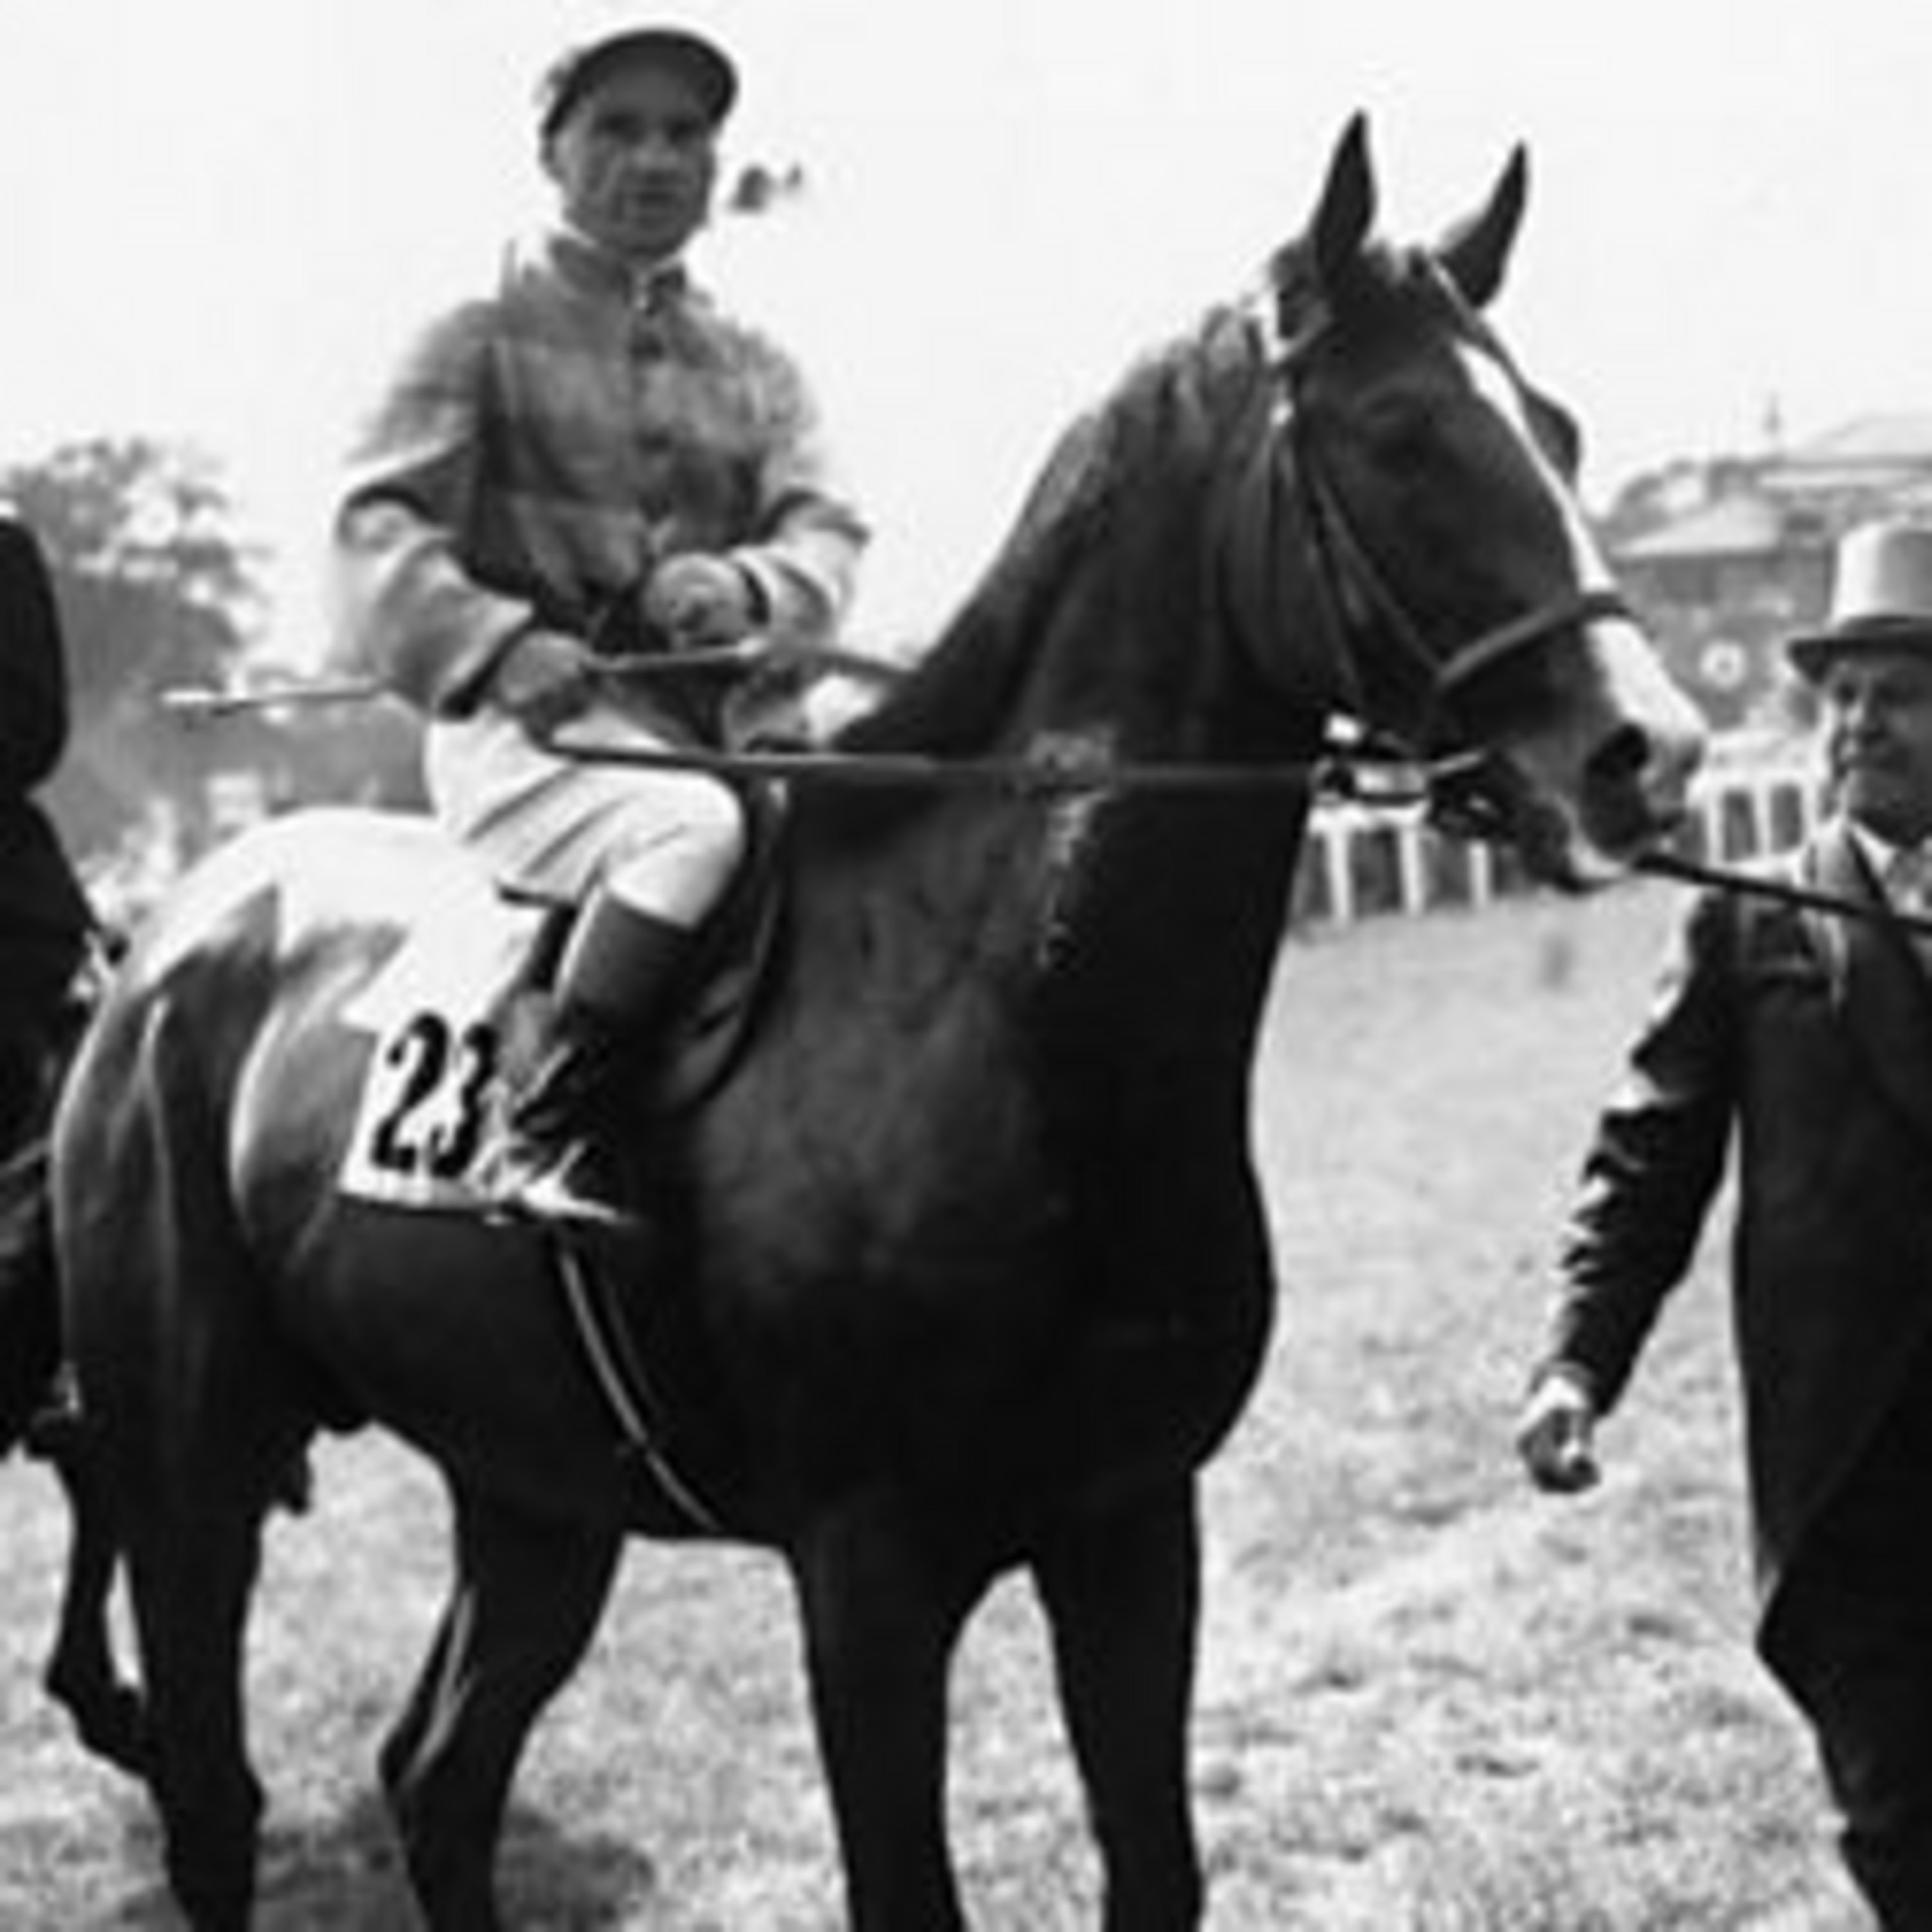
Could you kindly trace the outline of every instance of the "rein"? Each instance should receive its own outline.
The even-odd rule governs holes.
[[[1803,909],[1833,915],[1851,916],[1912,934],[1932,936],[1932,915],[1907,910],[1882,899],[1852,900],[1786,880],[1738,872],[1693,860],[1666,850],[1642,854],[1632,862],[1633,871],[1681,884],[1766,898]]]
[[[1106,751],[1070,740],[1025,755],[963,757],[916,753],[616,746],[573,742],[566,730],[540,736],[543,746],[562,758],[649,769],[701,772],[727,778],[775,780],[886,788],[1004,790],[1022,797],[1135,792],[1185,796],[1247,791],[1321,792],[1396,804],[1425,803],[1430,791],[1426,777],[1383,788],[1357,779],[1357,771],[1429,771],[1396,754],[1339,742],[1315,758],[1251,764],[1184,760],[1119,761]],[[1442,764],[1460,769],[1467,760],[1460,756]]]
[[[922,754],[662,749],[573,745],[565,734],[550,733],[541,741],[557,755],[585,761],[707,772],[722,778],[905,788],[1004,790],[1016,797],[1038,799],[1132,792],[1182,798],[1252,792],[1300,792],[1373,811],[1422,808],[1433,826],[1466,842],[1496,843],[1508,830],[1502,817],[1485,806],[1480,788],[1484,754],[1465,752],[1422,762],[1359,734],[1336,738],[1317,758],[1256,765],[1179,761],[1120,763],[1094,747],[1070,743],[1027,757],[954,758]],[[1932,916],[1903,912],[1880,902],[1845,899],[1786,881],[1706,865],[1665,850],[1642,854],[1632,862],[1633,872],[1688,886],[1706,886],[1932,934]],[[354,681],[236,692],[178,688],[162,694],[164,706],[188,722],[202,722],[284,705],[369,701],[388,696],[386,686]],[[1508,651],[1532,640],[1509,625],[1496,642],[1479,638],[1476,647]],[[838,654],[864,674],[889,678],[902,674],[878,661]],[[649,661],[654,674],[674,661]]]
[[[1032,799],[1130,793],[1197,798],[1245,791],[1298,792],[1374,811],[1421,808],[1432,826],[1468,844],[1498,844],[1508,831],[1504,818],[1473,791],[1485,754],[1463,752],[1422,764],[1366,743],[1335,743],[1316,759],[1260,765],[1178,762],[1118,763],[1086,746],[1029,757],[956,758],[917,754],[806,752],[574,746],[563,736],[543,740],[558,756],[651,769],[701,771],[727,778],[950,790],[989,789]],[[1850,899],[1768,876],[1713,866],[1660,849],[1630,860],[1633,872],[1687,886],[1708,887],[1932,936],[1932,916],[1902,911],[1882,902]]]

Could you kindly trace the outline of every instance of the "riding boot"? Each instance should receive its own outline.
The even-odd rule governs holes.
[[[622,1203],[612,1142],[622,1088],[641,1070],[640,1052],[688,954],[689,930],[638,910],[607,895],[588,904],[565,952],[556,999],[547,1020],[532,1074],[508,1103],[505,1136],[490,1165],[486,1186],[498,1210],[560,1225],[621,1226],[633,1218]]]

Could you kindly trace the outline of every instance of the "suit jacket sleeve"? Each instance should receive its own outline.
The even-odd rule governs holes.
[[[1670,946],[1650,1010],[1630,1052],[1622,1081],[1599,1118],[1559,1250],[1559,1284],[1544,1366],[1580,1371],[1606,1412],[1620,1398],[1666,1297],[1688,1269],[1724,1171],[1738,1100],[1738,1023],[1732,910],[1720,896],[1695,898]]]
[[[32,790],[51,775],[64,748],[68,727],[68,703],[62,632],[51,580],[37,541],[24,525],[0,520],[0,789],[22,795]]]

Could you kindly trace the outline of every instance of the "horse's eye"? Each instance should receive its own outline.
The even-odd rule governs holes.
[[[1378,459],[1394,467],[1412,470],[1426,464],[1436,438],[1430,413],[1406,400],[1372,406],[1364,412],[1360,427],[1364,442],[1375,452]]]

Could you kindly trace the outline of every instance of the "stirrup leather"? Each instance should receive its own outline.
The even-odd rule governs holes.
[[[635,1216],[619,1202],[604,1161],[588,1140],[578,1136],[554,1146],[513,1132],[485,1176],[485,1192],[493,1214],[553,1226],[615,1228],[634,1225]]]

